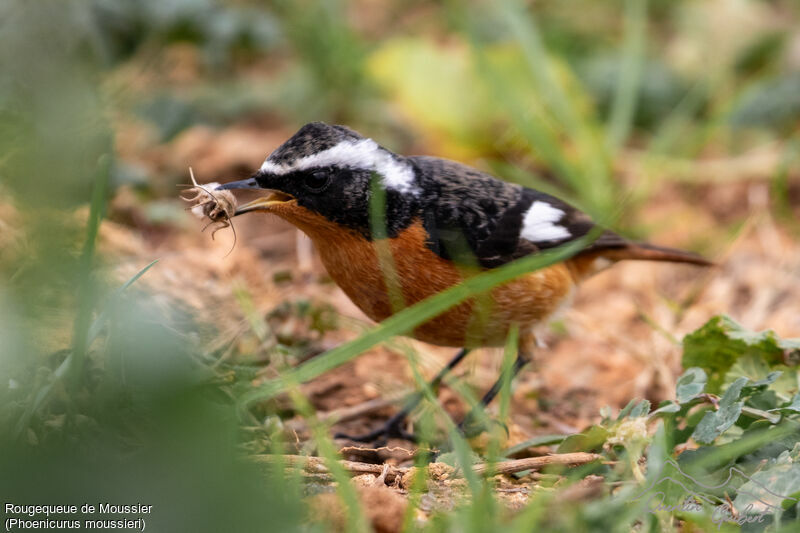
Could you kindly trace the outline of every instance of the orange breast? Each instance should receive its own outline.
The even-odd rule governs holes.
[[[511,325],[517,323],[523,330],[542,321],[550,315],[567,299],[574,285],[570,270],[562,263],[523,276],[493,289],[488,295],[467,300],[415,329],[413,337],[433,344],[449,346],[482,346],[502,344]],[[354,303],[372,320],[381,321],[392,314],[392,305],[387,288],[386,275],[382,269],[376,249],[386,248],[387,241],[371,242],[359,235],[296,206],[291,212],[276,213],[298,226],[313,240],[330,275]],[[425,245],[427,233],[418,221],[402,232],[398,237],[387,240],[391,250],[397,282],[403,305],[409,306],[459,283],[467,275],[450,262],[438,256]]]

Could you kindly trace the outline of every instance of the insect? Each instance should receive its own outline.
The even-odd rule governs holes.
[[[330,276],[366,315],[379,322],[396,312],[378,244],[389,253],[401,304],[411,305],[455,285],[476,272],[493,269],[518,259],[575,241],[591,233],[599,235],[571,258],[526,274],[490,290],[484,306],[476,299],[464,301],[418,327],[408,334],[432,344],[462,348],[431,384],[434,388],[474,347],[502,345],[511,327],[520,327],[519,353],[511,371],[514,375],[533,357],[537,329],[569,302],[579,282],[621,260],[651,260],[710,266],[707,260],[693,253],[632,241],[596,225],[586,214],[559,199],[545,193],[506,182],[463,164],[435,157],[398,155],[346,127],[315,122],[306,125],[268,156],[252,177],[220,186],[198,198],[213,221],[253,212],[267,212],[281,217],[305,232],[313,241]],[[395,436],[413,439],[403,425],[418,396],[382,427],[364,435],[339,435],[363,442]],[[233,209],[214,196],[235,189],[262,189],[269,194]],[[483,396],[482,405],[490,403],[499,390],[502,378]],[[380,200],[380,232],[376,231],[373,206]],[[461,426],[470,426],[470,415]]]
[[[210,222],[203,227],[202,231],[211,226],[215,226],[211,234],[212,239],[219,230],[231,227],[234,237],[234,242],[226,257],[232,251],[237,239],[236,232],[231,220],[235,215],[237,202],[233,194],[226,190],[214,191],[219,184],[214,182],[203,185],[198,184],[190,166],[189,173],[193,186],[185,191],[190,194],[194,193],[194,196],[180,196],[183,200],[195,204],[188,208],[198,216],[209,218]]]

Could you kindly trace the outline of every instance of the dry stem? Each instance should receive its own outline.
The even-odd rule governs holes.
[[[601,459],[600,455],[591,453],[578,452],[574,453],[557,454],[506,461],[494,464],[485,463],[473,465],[472,470],[479,475],[511,474],[527,470],[537,470],[549,465],[568,465],[573,466],[585,464]],[[253,459],[261,463],[274,464],[283,463],[286,467],[300,468],[309,475],[317,476],[331,474],[323,458],[292,455],[255,455]],[[384,475],[387,482],[391,483],[399,476],[403,476],[411,468],[357,462],[344,460],[340,460],[339,464],[349,473],[355,475],[365,474]]]

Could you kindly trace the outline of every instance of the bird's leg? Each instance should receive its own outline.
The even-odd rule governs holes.
[[[501,389],[506,378],[505,374],[501,376],[484,395],[477,406],[470,411],[458,426],[458,428],[465,437],[472,437],[480,433],[483,429],[480,424],[476,424],[477,412],[486,408],[496,396]],[[530,360],[529,350],[524,350],[521,345],[518,355],[509,371],[510,374],[509,381],[513,379],[519,372]]]
[[[394,415],[381,427],[369,433],[358,435],[350,435],[342,433],[335,434],[333,438],[343,438],[359,442],[371,442],[381,437],[385,439],[392,438],[400,438],[414,442],[417,440],[415,435],[404,430],[403,423],[411,412],[421,401],[424,393],[420,391],[410,396],[405,405],[399,412]],[[466,348],[462,348],[454,357],[429,383],[429,387],[435,391],[449,372],[457,366],[470,351]]]

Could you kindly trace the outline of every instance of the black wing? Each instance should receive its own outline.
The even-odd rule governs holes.
[[[486,268],[493,268],[538,251],[555,247],[585,235],[596,226],[586,214],[551,195],[505,182],[460,163],[433,157],[417,156],[408,158],[418,169],[423,191],[423,223],[429,238],[428,246],[439,255],[463,264],[477,264]],[[623,238],[606,230],[589,248],[593,249],[622,247],[627,244]]]

